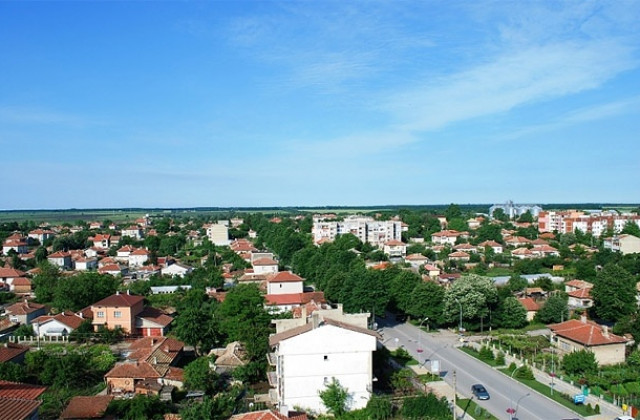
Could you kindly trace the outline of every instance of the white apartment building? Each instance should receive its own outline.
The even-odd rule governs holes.
[[[615,212],[596,212],[589,214],[573,210],[557,212],[555,211],[541,211],[538,217],[538,228],[540,232],[552,232],[557,231],[563,234],[570,233],[574,233],[579,230],[584,233],[590,233],[598,238],[610,228],[616,233],[620,233],[626,224],[630,222],[640,225],[640,216],[633,214],[618,214]]]
[[[295,407],[320,413],[328,412],[319,395],[334,378],[349,392],[349,410],[364,408],[371,397],[373,381],[372,366],[372,353],[376,350],[377,340],[381,338],[375,331],[314,313],[312,317],[305,319],[303,324],[270,336],[270,344],[274,351],[269,357],[270,364],[275,367],[275,371],[269,373],[270,384],[276,388],[269,393],[281,413]]]
[[[384,243],[392,240],[401,241],[402,223],[400,220],[377,221],[370,217],[358,216],[350,216],[341,221],[325,220],[321,218],[314,218],[314,222],[312,232],[315,243],[325,240],[334,240],[337,235],[350,233],[356,236],[360,241],[369,243],[375,246],[382,247]]]
[[[219,222],[219,223],[207,225],[206,228],[206,232],[207,236],[212,243],[216,245],[222,246],[226,246],[230,244],[228,231],[229,229],[227,225]]]

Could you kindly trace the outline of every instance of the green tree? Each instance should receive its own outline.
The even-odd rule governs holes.
[[[32,326],[30,325],[22,324],[24,325],[21,325],[15,330],[12,333],[14,337],[31,337],[35,336],[35,334]]]
[[[527,323],[527,311],[523,305],[514,297],[508,297],[502,301],[499,307],[499,313],[498,317],[501,327],[515,329],[524,327]]]
[[[509,221],[509,218],[502,208],[498,208],[493,212],[492,217],[493,219],[505,222]]]
[[[530,211],[528,209],[525,213],[521,214],[517,221],[521,223],[533,223],[534,221],[533,217]]]
[[[219,377],[210,366],[210,359],[207,357],[199,357],[187,365],[184,370],[185,385],[188,389],[195,390],[200,390],[205,392],[208,394],[214,394],[218,388]]]
[[[389,398],[384,397],[375,395],[372,395],[367,404],[366,409],[368,415],[367,418],[371,420],[386,420],[391,418],[393,414],[393,406]]]
[[[406,312],[413,317],[419,319],[429,318],[429,324],[439,324],[443,322],[444,303],[445,289],[434,282],[429,281],[419,283],[411,293],[412,299]]]
[[[567,320],[569,315],[568,304],[568,298],[566,294],[562,293],[558,293],[549,297],[545,303],[535,315],[535,320],[544,324],[557,323]]]
[[[321,399],[328,412],[337,417],[339,417],[346,413],[350,397],[348,390],[341,385],[338,380],[334,377],[329,384],[327,384],[325,389],[319,392],[320,399]]]
[[[66,310],[77,311],[115,293],[120,284],[120,280],[108,274],[101,274],[94,272],[85,272],[73,276],[63,277],[58,280],[54,291],[53,306],[60,311]]]
[[[201,355],[209,351],[212,347],[221,342],[213,313],[209,305],[202,305],[189,308],[181,311],[175,319],[173,331],[176,336],[185,343],[193,346],[197,355]]]
[[[233,413],[237,412],[242,399],[240,398],[242,390],[241,388],[233,388],[228,392],[220,393],[213,397],[205,397],[202,402],[195,402],[184,405],[180,412],[180,414],[183,420],[200,420],[204,419],[217,420],[226,420],[230,418]]]
[[[632,220],[628,220],[623,228],[621,232],[623,234],[627,234],[635,236],[640,238],[640,226]]]
[[[528,285],[528,281],[524,278],[519,275],[515,274],[509,278],[507,286],[511,292],[519,292],[524,291],[524,290]]]
[[[406,312],[408,308],[415,298],[412,293],[416,286],[422,282],[420,276],[413,272],[403,270],[398,273],[391,279],[390,288],[390,295],[392,304],[401,310]]]
[[[23,382],[27,379],[27,375],[25,371],[24,367],[16,363],[10,362],[0,363],[0,379],[8,381],[17,382]]]
[[[577,374],[583,375],[597,372],[598,366],[593,352],[584,350],[570,352],[564,356],[562,360],[562,366],[565,372],[570,375]]]
[[[54,296],[58,281],[60,277],[60,273],[59,269],[51,264],[47,261],[44,261],[38,265],[39,271],[33,279],[34,290],[35,289],[36,300],[41,303],[48,303],[53,301]]]
[[[445,293],[445,315],[447,320],[452,323],[457,323],[460,315],[460,307],[462,310],[462,316],[463,320],[472,321],[477,321],[481,318],[486,318],[489,314],[490,309],[498,303],[498,292],[491,278],[471,274],[460,277]]]
[[[636,282],[632,275],[617,264],[608,264],[598,273],[591,292],[594,302],[595,313],[602,319],[608,321],[615,321],[621,317],[630,315],[635,312],[637,305],[636,294]]]
[[[447,420],[452,417],[446,397],[438,399],[434,394],[430,393],[425,395],[421,395],[405,399],[402,408],[402,418],[407,419]],[[428,413],[428,417],[424,416]]]

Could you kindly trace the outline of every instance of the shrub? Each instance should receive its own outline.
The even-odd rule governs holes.
[[[494,360],[495,357],[493,351],[487,346],[482,346],[479,352],[479,357],[481,360],[490,361]]]
[[[636,382],[629,382],[624,384],[624,386],[628,393],[634,395],[639,395],[640,393],[640,383]]]
[[[595,413],[596,414],[600,414],[601,412],[599,404],[596,404],[594,409]]]
[[[496,357],[495,361],[497,365],[504,365],[505,363],[505,355],[503,352],[499,352],[497,356]]]
[[[515,376],[520,379],[528,380],[532,380],[536,379],[530,367],[525,365],[518,369]]]

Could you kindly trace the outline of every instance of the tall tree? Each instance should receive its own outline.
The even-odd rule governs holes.
[[[326,389],[319,392],[319,395],[328,412],[339,418],[346,413],[348,406],[350,396],[348,390],[340,384],[340,382],[334,377],[331,382],[327,384]]]
[[[623,316],[631,315],[637,309],[637,299],[636,282],[632,275],[617,264],[608,264],[597,274],[594,286],[591,292],[594,302],[595,313],[604,320],[609,321],[614,321]]]
[[[515,329],[524,327],[527,323],[527,311],[523,305],[514,297],[510,296],[503,300],[500,305],[498,315],[497,317],[501,327]]]
[[[554,323],[558,323],[568,319],[569,311],[567,301],[567,295],[563,293],[556,293],[548,298],[542,307],[535,316],[535,320],[545,324]]]
[[[498,294],[495,286],[490,278],[472,274],[461,277],[455,281],[445,294],[445,315],[448,321],[454,323],[459,320],[460,310],[462,310],[462,316],[463,320],[472,321],[476,321],[489,315],[490,308],[495,307],[498,301]]]
[[[424,319],[428,316],[430,324],[439,324],[443,322],[444,301],[445,289],[436,283],[430,281],[419,283],[411,293],[412,298],[406,312],[413,317],[420,319]]]

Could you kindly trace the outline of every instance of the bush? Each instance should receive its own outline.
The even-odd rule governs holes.
[[[629,382],[624,384],[625,389],[627,390],[629,394],[636,395],[640,395],[640,383],[636,382]]]
[[[505,363],[505,355],[503,352],[499,352],[497,356],[496,357],[495,361],[497,365],[504,365]]]
[[[600,414],[601,412],[601,410],[599,404],[596,404],[594,409],[595,413],[596,414]]]
[[[525,365],[518,369],[518,370],[515,375],[517,378],[525,380],[532,380],[536,379],[530,367]]]
[[[487,361],[491,361],[495,359],[495,357],[493,351],[487,346],[482,346],[479,352],[479,358],[482,360]]]

